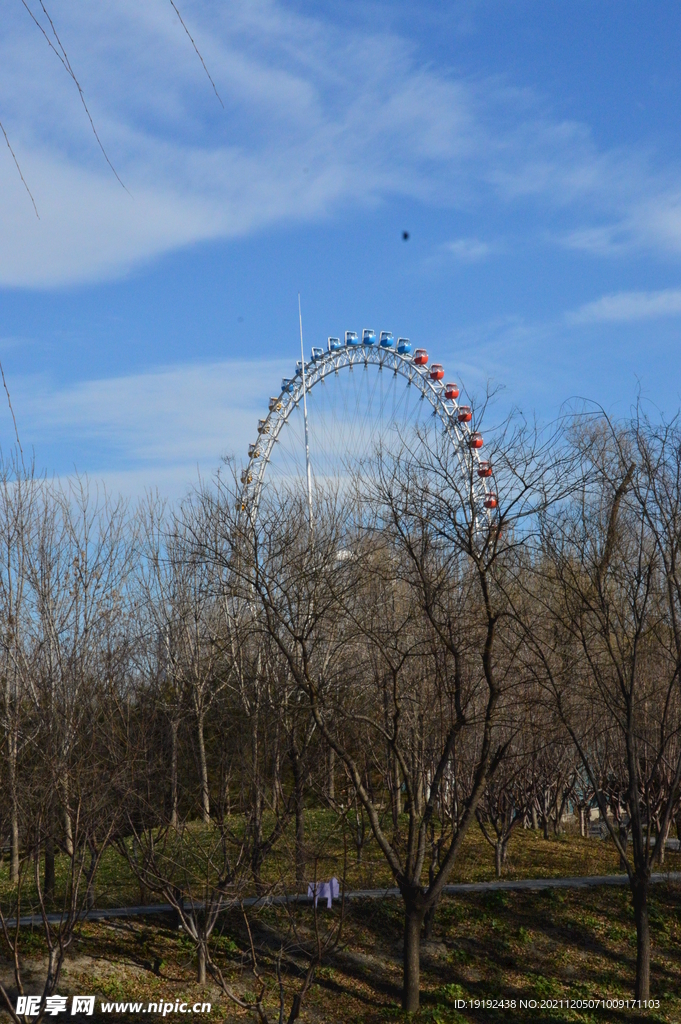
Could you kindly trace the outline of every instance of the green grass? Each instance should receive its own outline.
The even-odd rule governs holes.
[[[509,879],[619,873],[619,857],[610,840],[583,839],[572,831],[545,840],[540,833],[521,829],[511,836],[503,877]],[[331,811],[309,809],[306,813],[307,876],[311,878],[316,867],[318,877],[343,876],[343,842],[338,820]],[[101,908],[158,901],[159,897],[143,891],[125,859],[114,849],[108,849],[103,855],[96,881],[96,905]],[[393,887],[394,881],[375,841],[370,836],[363,850],[361,862],[357,861],[352,843],[348,840],[346,883],[350,890]],[[466,837],[458,860],[450,877],[451,882],[489,881],[495,878],[493,852],[476,826]],[[294,841],[292,822],[263,868],[263,880],[283,890],[295,890],[293,845]],[[197,852],[215,839],[212,828],[196,822],[185,833],[190,846],[184,853],[194,856],[198,864],[195,875],[198,884],[203,870]],[[67,857],[56,856],[56,907],[62,900],[69,867]],[[0,865],[0,902],[5,910],[11,908],[13,891],[9,885],[8,865],[6,861]],[[30,872],[22,888],[22,913],[37,908],[37,896]],[[681,871],[681,854],[667,854],[665,869]],[[250,879],[246,878],[244,893],[253,894],[255,889]],[[234,816],[234,829],[239,832],[244,821]],[[265,834],[272,822],[265,820]]]
[[[598,888],[590,891],[506,892],[502,903],[479,893],[443,900],[434,925],[439,954],[421,957],[422,1004],[419,1013],[410,1019],[400,1010],[401,954],[399,946],[402,918],[399,900],[366,901],[349,906],[343,948],[320,969],[302,1010],[301,1024],[379,1024],[386,1021],[441,1024],[510,1020],[531,1024],[547,1022],[622,1022],[641,1017],[651,1024],[677,1024],[681,1019],[681,924],[678,914],[680,887],[655,886],[651,897],[652,947],[651,995],[661,1006],[646,1013],[629,1010],[559,1007],[541,1010],[541,1000],[632,998],[636,953],[630,899],[626,889]],[[60,991],[93,991],[106,998],[152,1000],[160,998],[212,999],[211,1021],[237,1021],[246,1019],[213,989],[203,994],[194,983],[194,955],[186,936],[159,923],[137,921],[82,925],[71,952]],[[248,942],[242,919],[236,914],[223,921],[215,955],[228,981],[244,993],[255,991],[245,952]],[[470,1000],[515,999],[515,1007],[504,1011],[470,1007]],[[259,927],[277,927],[277,913],[271,909],[252,922],[257,944]],[[311,928],[311,911],[302,907],[298,922],[303,931]],[[290,974],[284,980],[289,997],[299,980]],[[270,1009],[274,1009],[276,986],[272,980],[267,998]],[[535,1000],[538,1006],[521,1009],[520,1000]],[[267,971],[267,952],[260,965]]]

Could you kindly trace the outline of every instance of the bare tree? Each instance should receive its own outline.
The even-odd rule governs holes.
[[[131,541],[124,509],[104,501],[91,505],[85,483],[69,494],[43,482],[36,483],[30,527],[24,534],[26,607],[23,624],[31,671],[26,683],[22,712],[26,749],[18,764],[17,794],[23,837],[18,879],[7,913],[0,912],[0,925],[5,948],[13,963],[17,991],[23,994],[22,963],[26,934],[19,926],[20,915],[27,907],[39,915],[48,955],[39,1020],[45,1012],[45,998],[56,991],[63,962],[82,914],[93,901],[95,877],[102,855],[121,821],[121,781],[112,749],[126,678],[129,627],[126,588]],[[0,990],[11,1018],[18,1019],[6,990]],[[61,857],[61,871],[55,872],[56,858]]]
[[[180,584],[173,555],[176,551],[164,504],[157,499],[150,498],[139,512],[143,556],[136,564],[140,597],[137,619],[141,642],[139,648],[144,676],[155,690],[155,705],[164,711],[168,721],[170,740],[170,821],[173,828],[179,825],[179,730],[185,713],[186,691],[186,680],[178,665],[180,642],[180,626],[179,619],[181,598],[178,592]]]
[[[1,725],[3,733],[9,818],[10,856],[10,883],[17,886],[19,879],[20,841],[19,816],[19,757],[31,734],[24,729],[29,680],[32,673],[28,597],[27,563],[37,490],[40,485],[36,483],[32,465],[27,471],[19,457],[15,457],[0,465],[0,541],[2,553],[0,564],[0,650],[2,681]]]
[[[646,1000],[650,994],[650,938],[648,892],[652,862],[661,855],[660,835],[665,836],[677,798],[681,767],[678,744],[681,704],[679,697],[679,652],[673,631],[678,599],[669,570],[679,538],[667,529],[676,512],[674,484],[678,456],[668,433],[656,437],[641,421],[631,428],[615,427],[602,418],[590,423],[584,419],[575,424],[574,443],[580,454],[580,490],[577,498],[544,521],[543,556],[535,563],[536,594],[545,612],[528,623],[526,637],[540,664],[546,689],[578,752],[595,797],[630,880],[637,931],[636,998]],[[657,814],[658,842],[650,834]],[[632,852],[627,851],[627,832],[631,832]],[[604,772],[604,750],[610,767]]]
[[[526,811],[525,794],[522,782],[522,767],[508,759],[496,776],[488,784],[483,797],[476,811],[476,815],[482,834],[494,851],[496,877],[500,878],[507,858],[508,844],[515,829],[524,822]]]
[[[419,1006],[419,937],[426,913],[436,905],[485,790],[504,753],[509,736],[500,729],[510,692],[517,681],[515,640],[505,629],[507,564],[537,524],[537,514],[564,492],[556,461],[556,437],[543,437],[514,420],[500,428],[493,448],[501,512],[488,516],[475,485],[478,465],[464,446],[454,448],[450,438],[417,437],[394,456],[380,452],[370,474],[364,473],[352,503],[343,488],[317,495],[313,534],[308,533],[303,506],[293,494],[271,492],[261,500],[255,520],[240,505],[237,488],[204,493],[205,513],[217,523],[215,549],[204,554],[223,566],[281,652],[322,737],[346,767],[376,839],[399,885],[405,905],[403,1006],[411,1012]],[[388,791],[395,785],[395,765],[405,790],[406,834],[384,828],[380,797],[368,788],[361,751],[371,751],[372,772]],[[448,786],[448,814],[435,818],[452,773],[457,784]],[[430,883],[425,889],[421,881],[429,848],[433,853]],[[441,710],[441,721],[432,723],[433,708]],[[379,599],[382,615],[370,614]]]

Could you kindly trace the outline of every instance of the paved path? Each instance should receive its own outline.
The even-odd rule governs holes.
[[[581,876],[562,878],[542,878],[470,883],[460,883],[445,885],[442,894],[447,895],[501,891],[534,891],[552,889],[576,889],[600,886],[627,886],[629,882],[627,874],[600,876]],[[81,920],[99,920],[168,914],[175,912],[171,904],[150,904],[145,905],[89,910],[82,915]],[[282,904],[287,902],[312,903],[312,897],[296,894],[264,897],[250,897],[243,900],[243,906]],[[346,900],[396,898],[400,896],[399,888],[351,891],[346,894]],[[651,883],[681,883],[681,872],[652,873]],[[43,918],[39,915],[20,917],[20,926],[41,925]],[[48,914],[48,922],[58,924],[62,918],[59,914]],[[16,921],[10,918],[7,922],[8,928],[15,927]],[[196,903],[196,909],[202,909],[203,905]]]

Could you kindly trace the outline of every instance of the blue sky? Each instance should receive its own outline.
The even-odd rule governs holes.
[[[25,448],[34,448],[38,467],[59,475],[77,468],[133,495],[150,486],[176,496],[197,474],[212,472],[224,452],[244,453],[263,405],[298,355],[297,292],[301,290],[307,346],[350,328],[389,329],[424,345],[474,392],[491,379],[529,416],[550,417],[572,396],[589,397],[615,415],[626,415],[638,393],[669,417],[681,404],[679,329],[681,325],[681,10],[676,2],[645,4],[614,0],[357,3],[183,0],[178,5],[221,95],[222,107],[168,0],[119,0],[104,5],[58,0],[46,4],[82,86],[103,145],[127,189],[122,189],[101,154],[73,83],[18,0],[6,0],[0,44],[0,116],[38,207],[38,221],[7,149],[0,150],[0,351]],[[9,412],[1,405],[0,442],[6,448],[14,436]]]

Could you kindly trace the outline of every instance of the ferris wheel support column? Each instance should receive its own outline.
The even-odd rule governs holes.
[[[309,448],[309,435],[307,411],[306,396],[305,361],[304,353],[301,306],[300,293],[298,293],[299,317],[301,349],[301,366],[303,389],[303,399],[304,421],[306,464],[308,500],[308,507],[309,527],[312,531],[312,489],[311,470]]]

